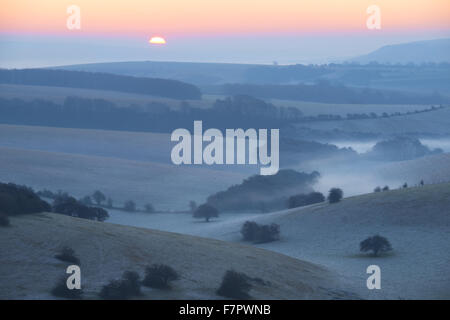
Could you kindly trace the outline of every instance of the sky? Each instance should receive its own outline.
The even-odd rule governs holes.
[[[51,0],[0,0],[0,67],[33,67],[92,62],[149,60],[164,61],[228,62],[243,63],[321,63],[341,60],[367,53],[384,45],[405,42],[450,37],[450,0],[244,0]],[[380,29],[368,29],[366,22],[371,14],[366,9],[372,5],[377,5],[380,10]],[[68,29],[67,22],[74,12],[66,11],[73,4],[80,9],[80,28]],[[153,35],[165,38],[167,43],[163,45],[152,45],[147,42]]]

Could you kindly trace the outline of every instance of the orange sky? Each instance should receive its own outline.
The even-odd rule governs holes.
[[[69,0],[1,0],[0,20],[0,31],[13,32],[43,32],[58,33],[66,31],[67,7],[73,4],[78,5],[81,9],[82,32],[93,33],[147,33],[151,34],[220,33],[286,32],[319,31],[356,31],[366,29],[366,8],[373,3],[381,6],[382,30],[450,29],[450,0],[276,0]]]

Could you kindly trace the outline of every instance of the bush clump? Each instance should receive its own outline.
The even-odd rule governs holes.
[[[240,273],[233,270],[227,270],[222,280],[221,286],[219,288],[216,292],[218,295],[229,298],[238,299],[249,299],[250,297],[249,292],[252,287],[248,276],[243,273]]]
[[[384,252],[391,251],[392,247],[390,243],[386,238],[379,235],[374,235],[376,236],[369,237],[360,243],[360,251],[365,252],[372,251],[372,252],[374,256],[378,256],[379,253]]]
[[[58,281],[51,291],[52,295],[57,297],[69,299],[82,299],[82,290],[80,289],[69,289],[67,286],[67,279],[64,277],[58,280]]]
[[[279,239],[280,229],[279,225],[274,223],[267,225],[260,225],[255,222],[251,221],[246,221],[241,229],[241,233],[244,241],[251,241],[255,243],[265,243],[275,241]]]
[[[294,208],[323,202],[325,201],[325,197],[322,193],[318,192],[312,192],[308,194],[301,194],[293,196],[291,196],[288,200],[288,208]]]
[[[343,193],[342,189],[338,188],[331,188],[329,192],[328,199],[329,203],[336,203],[341,201],[343,197]]]
[[[128,299],[132,297],[141,295],[141,288],[140,277],[136,272],[132,271],[125,271],[121,279],[111,280],[107,285],[103,286],[99,294],[102,299],[109,300],[123,300]]]
[[[80,264],[80,261],[78,257],[76,256],[75,251],[71,248],[66,246],[61,249],[60,253],[56,254],[55,257],[56,258],[62,261],[72,263],[78,265]]]
[[[179,279],[179,276],[175,270],[171,267],[166,265],[160,264],[155,264],[146,268],[145,277],[142,283],[145,286],[153,288],[162,289],[170,289],[170,282]]]

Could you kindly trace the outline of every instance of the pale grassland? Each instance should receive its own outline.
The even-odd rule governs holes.
[[[47,299],[52,298],[49,292],[60,277],[65,276],[66,264],[53,257],[63,245],[73,247],[80,260],[82,288],[86,299],[95,299],[102,286],[112,279],[120,277],[125,270],[133,270],[143,275],[146,266],[156,263],[171,265],[180,275],[180,280],[174,282],[172,291],[143,288],[143,295],[138,299],[218,299],[215,291],[220,285],[222,277],[226,270],[232,269],[269,282],[265,285],[256,283],[250,293],[252,297],[259,299],[327,299],[353,297],[340,289],[339,284],[333,274],[324,268],[277,253],[249,246],[178,234],[90,221],[56,214],[45,213],[11,217],[11,227],[2,229],[0,235],[1,250],[0,279],[0,299]]]

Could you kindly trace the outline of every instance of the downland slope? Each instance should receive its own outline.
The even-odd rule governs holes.
[[[280,254],[266,250],[238,244],[178,234],[91,221],[50,213],[11,217],[11,227],[2,228],[0,235],[1,249],[0,280],[0,299],[51,299],[50,291],[60,277],[65,275],[66,264],[53,257],[63,245],[73,247],[80,260],[82,287],[86,299],[95,299],[102,286],[112,279],[119,278],[125,270],[133,270],[143,275],[145,267],[154,263],[171,265],[180,275],[180,280],[174,282],[173,289],[168,291],[143,288],[141,299],[220,299],[215,293],[226,270],[231,269],[245,273],[251,277],[263,279],[266,283],[255,282],[250,293],[253,298],[262,299],[326,299],[354,297],[338,289],[339,285],[333,274],[324,268]]]
[[[204,231],[202,235],[230,241],[241,242],[240,228],[246,219],[262,223],[278,223],[281,228],[281,240],[257,246],[322,265],[338,273],[347,290],[358,293],[362,298],[373,299],[385,298],[392,299],[450,299],[450,293],[450,198],[450,183],[444,183],[363,195],[347,198],[336,204],[325,203],[262,215],[248,219],[244,217]],[[379,234],[388,238],[392,245],[394,251],[376,258],[359,252],[359,242],[375,234]],[[381,266],[382,290],[368,290],[366,286],[366,268],[373,264]]]

